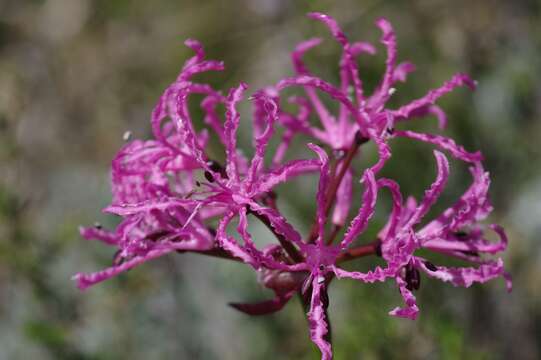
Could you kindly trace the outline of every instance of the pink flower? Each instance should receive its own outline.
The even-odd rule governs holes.
[[[391,315],[415,319],[419,311],[413,291],[420,289],[421,273],[465,288],[503,275],[511,289],[510,276],[504,271],[502,259],[484,258],[506,250],[507,238],[499,224],[481,225],[493,209],[488,199],[489,175],[482,167],[480,152],[469,152],[448,137],[395,129],[396,124],[428,115],[436,116],[443,130],[447,121],[444,112],[434,103],[442,96],[459,86],[475,87],[475,83],[465,75],[459,73],[440,87],[429,91],[425,96],[396,109],[387,109],[387,102],[395,91],[394,84],[405,79],[415,66],[408,62],[397,64],[396,38],[390,22],[382,18],[375,22],[382,32],[381,42],[387,50],[386,70],[379,85],[371,95],[365,95],[356,61],[357,55],[375,53],[375,47],[365,42],[350,43],[333,18],[314,12],[310,17],[324,23],[343,49],[339,65],[340,85],[335,86],[311,74],[302,59],[304,53],[319,43],[321,39],[312,39],[300,44],[292,55],[296,75],[256,92],[249,98],[253,105],[253,156],[248,160],[237,146],[237,134],[241,118],[236,105],[243,100],[248,85],[242,83],[224,95],[209,85],[191,81],[196,73],[224,69],[221,62],[205,60],[202,45],[191,39],[185,43],[196,52],[184,65],[176,80],[165,90],[152,114],[153,140],[135,140],[125,145],[112,161],[112,204],[104,210],[123,219],[113,232],[97,227],[80,229],[84,238],[99,240],[118,249],[111,267],[95,273],[74,275],[79,287],[83,289],[157,257],[174,252],[190,251],[245,263],[257,272],[260,283],[274,292],[274,298],[258,303],[232,303],[234,308],[251,315],[261,315],[279,311],[297,293],[307,310],[311,338],[321,352],[323,359],[332,359],[327,287],[334,278],[349,278],[365,283],[390,280],[397,284],[406,306],[390,311]],[[432,144],[470,166],[473,182],[456,203],[424,226],[419,225],[444,190],[449,174],[449,164],[445,155],[436,149],[437,177],[418,204],[412,196],[404,202],[400,186],[395,180],[377,177],[392,153],[392,140],[396,136]],[[315,197],[316,213],[312,229],[304,239],[281,213],[276,202],[276,186],[300,175],[306,176],[319,171],[319,186]],[[352,245],[365,231],[375,211],[378,194],[383,188],[391,193],[394,206],[376,240],[360,246]],[[275,235],[278,243],[259,250],[248,229],[249,214],[258,219]],[[299,159],[283,162],[290,144],[300,133],[312,140],[306,145],[317,154],[317,159]],[[347,271],[340,267],[340,263],[369,255],[381,256],[386,263],[367,272]],[[378,162],[365,169],[354,169],[353,160],[363,144],[372,140],[378,149]],[[434,264],[417,253],[421,248],[470,262],[471,267],[448,267]],[[196,132],[187,101],[192,94],[204,95],[201,103],[207,128]],[[299,108],[296,115],[281,109],[281,92],[291,86],[301,86],[307,95],[288,99]],[[209,156],[210,130],[225,148],[223,165]],[[269,166],[264,161],[276,127],[282,127],[282,136]],[[318,97],[318,91],[325,93],[340,104],[338,114],[333,115]],[[335,241],[348,218],[354,204],[355,214],[340,242]],[[358,179],[364,188],[360,204],[352,197]],[[488,228],[501,238],[498,242],[490,242],[484,234]],[[313,112],[321,123],[316,127],[308,121]],[[238,237],[232,236],[229,227],[236,221]],[[226,110],[223,119],[216,107],[221,104]]]

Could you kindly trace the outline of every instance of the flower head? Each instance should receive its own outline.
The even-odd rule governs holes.
[[[176,80],[165,90],[152,114],[153,140],[133,140],[124,146],[113,160],[111,176],[113,199],[105,211],[122,217],[121,223],[113,232],[96,227],[80,229],[84,238],[97,239],[118,248],[111,267],[95,273],[75,275],[79,288],[86,288],[149,260],[169,253],[190,251],[245,263],[257,272],[260,283],[274,292],[274,298],[257,303],[231,303],[233,307],[250,315],[264,315],[280,310],[297,294],[307,310],[311,338],[321,352],[323,359],[332,359],[332,350],[327,309],[329,303],[328,284],[335,278],[349,278],[364,283],[390,280],[397,284],[406,305],[390,311],[391,315],[415,319],[419,311],[413,291],[420,289],[421,273],[465,288],[504,275],[510,290],[510,277],[504,270],[502,259],[484,258],[506,250],[507,238],[501,226],[481,224],[493,210],[488,198],[489,174],[483,169],[481,152],[468,152],[449,137],[394,129],[398,123],[429,115],[437,116],[441,130],[447,123],[446,115],[434,102],[460,85],[475,88],[475,82],[462,73],[422,97],[396,109],[388,109],[388,101],[395,91],[394,85],[405,80],[415,68],[410,62],[398,63],[395,31],[386,19],[378,19],[375,24],[382,31],[381,42],[387,51],[386,68],[381,81],[372,94],[365,95],[356,58],[363,54],[373,55],[377,49],[368,42],[350,42],[335,20],[324,14],[312,13],[308,16],[323,23],[343,49],[338,70],[341,82],[337,87],[312,74],[303,62],[304,53],[320,43],[321,39],[311,39],[298,45],[292,55],[296,75],[257,91],[249,98],[253,106],[253,156],[249,160],[238,147],[237,134],[241,120],[237,105],[243,99],[248,87],[244,82],[224,95],[210,86],[192,81],[194,74],[225,68],[220,61],[205,60],[202,45],[191,39],[185,44],[196,52],[184,65]],[[392,141],[396,136],[435,145],[436,178],[419,202],[412,197],[404,198],[398,182],[378,175],[392,154]],[[319,184],[315,195],[316,213],[311,230],[304,238],[282,214],[276,201],[276,187],[299,175],[308,176],[314,172],[319,173]],[[433,219],[421,224],[444,190],[450,171],[449,162],[443,152],[468,165],[474,180],[455,204]],[[360,245],[354,245],[364,233],[375,211],[380,190],[390,191],[393,206],[385,225],[373,241]],[[318,157],[283,162],[289,146],[299,133],[312,139],[307,145]],[[252,216],[266,225],[278,242],[261,250],[247,228]],[[385,264],[365,272],[344,270],[339,264],[368,255],[381,256]],[[363,144],[373,141],[378,151],[378,160],[367,169],[357,169],[353,162]],[[468,261],[472,267],[449,267],[435,264],[418,254],[421,249]],[[204,130],[196,131],[187,101],[192,94],[203,94]],[[306,96],[296,96],[289,99],[299,110],[290,114],[281,107],[283,90],[293,86],[303,87]],[[221,162],[209,155],[210,131],[225,148]],[[269,164],[264,161],[277,126],[282,128],[282,136]],[[338,114],[331,114],[319,97],[322,91],[339,104]],[[484,234],[489,228],[501,238],[498,242],[490,242]],[[353,197],[353,189],[360,183],[364,191],[360,200]],[[340,231],[348,221],[351,213],[355,214],[341,238]],[[310,121],[313,113],[320,123],[314,126]],[[236,221],[237,236],[228,228]],[[216,107],[225,106],[225,113],[222,117]]]

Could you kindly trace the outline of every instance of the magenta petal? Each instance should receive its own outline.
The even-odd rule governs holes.
[[[390,22],[384,18],[381,18],[376,21],[376,25],[379,27],[383,34],[382,33],[381,43],[384,44],[387,50],[386,68],[382,83],[378,90],[380,94],[378,97],[381,97],[384,101],[388,98],[389,94],[389,90],[392,84],[395,73],[397,50],[396,37],[392,26]]]
[[[251,185],[255,178],[257,173],[260,172],[263,166],[265,151],[270,140],[274,132],[274,125],[278,117],[278,105],[274,99],[263,94],[256,95],[255,101],[258,106],[264,109],[263,111],[266,112],[266,128],[260,135],[255,138],[255,153],[252,159],[249,170],[247,179],[247,183]]]
[[[243,95],[247,88],[247,84],[242,83],[236,88],[231,89],[226,101],[226,120],[224,126],[225,137],[227,142],[226,147],[226,170],[228,178],[238,182],[239,179],[239,174],[237,168],[237,132],[240,122],[240,115],[236,109],[236,105],[243,97]]]
[[[400,81],[401,82],[405,82],[409,73],[413,72],[417,69],[416,68],[414,64],[410,62],[405,62],[398,64],[394,70],[392,78],[392,82]]]
[[[309,159],[311,160],[293,160],[274,170],[261,175],[253,188],[259,193],[264,193],[270,191],[276,186],[287,181],[296,176],[315,171],[319,168],[317,160]]]
[[[142,202],[143,203],[130,204],[110,205],[103,210],[104,212],[118,215],[123,216],[131,215],[142,212],[147,212],[153,210],[165,210],[174,207],[181,207],[185,206],[196,205],[197,201],[178,198],[166,198],[161,200],[150,200]]]
[[[316,197],[317,205],[317,215],[316,215],[318,227],[318,237],[316,241],[321,247],[323,245],[326,219],[326,215],[325,211],[327,199],[326,193],[330,179],[329,159],[327,155],[323,149],[316,145],[309,143],[308,146],[312,151],[316,152],[319,158],[320,162],[320,176],[318,188]]]
[[[392,211],[390,215],[387,223],[378,235],[378,239],[385,239],[389,238],[392,239],[396,236],[397,227],[399,224],[402,217],[402,197],[399,186],[395,181],[388,179],[382,178],[377,181],[379,187],[386,187],[390,190],[392,197],[393,204],[392,207]]]
[[[191,48],[195,53],[195,56],[187,60],[184,65],[183,68],[187,68],[193,65],[202,61],[204,60],[205,54],[203,46],[198,40],[192,39],[187,39],[184,43],[187,47]]]
[[[476,268],[472,267],[452,268],[438,266],[438,271],[431,271],[423,267],[427,275],[451,283],[455,286],[465,287],[469,287],[474,283],[484,283],[495,278],[506,275],[505,274],[502,258],[495,261],[489,261]]]
[[[98,272],[86,274],[84,273],[78,273],[71,278],[76,281],[78,288],[83,290],[91,286],[108,279],[145,262],[161,256],[173,251],[173,249],[158,249],[156,250],[151,250],[143,256],[137,256],[117,266],[114,266]]]
[[[437,178],[431,185],[429,189],[425,191],[425,196],[406,225],[407,228],[412,227],[418,223],[426,214],[437,200],[443,191],[449,176],[449,164],[447,158],[440,152],[434,151],[437,163]]]
[[[288,78],[283,79],[276,84],[276,88],[280,91],[288,87],[295,86],[302,86],[316,88],[326,93],[333,98],[343,104],[358,121],[362,123],[366,122],[364,118],[361,118],[359,113],[356,107],[350,100],[347,95],[340,90],[329,83],[315,77],[309,76],[300,76],[296,77]]]
[[[321,38],[313,38],[308,40],[307,40],[298,44],[294,51],[293,51],[291,56],[294,67],[298,75],[303,75],[310,74],[306,67],[302,59],[304,53],[321,43]]]
[[[362,205],[356,217],[352,221],[340,245],[342,249],[347,248],[355,239],[359,235],[365,230],[369,220],[374,214],[377,196],[377,186],[374,175],[370,169],[367,169],[364,174],[362,179],[365,186],[365,189],[362,200]]]
[[[475,87],[475,82],[468,77],[467,75],[463,74],[456,74],[452,79],[444,83],[444,85],[436,89],[429,91],[427,95],[404,106],[393,112],[395,116],[403,117],[408,118],[410,115],[410,113],[420,108],[425,106],[434,104],[437,99],[453,90],[457,87],[462,86],[467,86],[473,90]]]
[[[390,315],[398,317],[407,318],[412,320],[416,320],[419,310],[419,309],[416,303],[416,299],[412,292],[406,288],[407,284],[402,278],[398,277],[397,276],[396,281],[398,286],[401,294],[404,300],[406,306],[402,308],[398,307],[389,312]]]
[[[349,76],[354,85],[353,89],[355,93],[357,101],[360,105],[363,100],[362,91],[362,84],[359,76],[355,59],[355,55],[349,42],[346,36],[338,24],[335,19],[325,14],[315,12],[307,14],[311,18],[320,21],[328,27],[332,35],[344,49],[342,59],[340,65],[342,74],[349,71]],[[365,44],[362,46],[358,45],[355,52],[365,50],[372,50]]]
[[[233,211],[224,216],[220,221],[218,226],[216,239],[220,245],[220,247],[239,259],[257,269],[259,268],[259,262],[252,255],[248,254],[246,250],[238,243],[236,239],[232,237],[227,234],[227,227],[234,217],[237,214]]]
[[[222,96],[219,96],[212,94],[206,97],[201,103],[201,107],[205,113],[204,122],[211,127],[218,137],[223,145],[226,146],[227,142],[224,131],[223,126],[223,122],[218,115],[216,111],[216,106],[221,103],[225,103],[226,99]]]
[[[324,306],[321,300],[321,292],[326,290],[320,282],[318,276],[314,276],[312,283],[312,292],[310,308],[308,313],[308,317],[310,328],[310,335],[311,339],[318,347],[321,352],[321,360],[332,360],[332,351],[331,344],[324,339],[328,332],[328,326]]]
[[[445,137],[437,135],[421,133],[405,130],[407,131],[395,131],[393,135],[400,137],[404,137],[421,141],[433,144],[449,152],[454,157],[461,160],[468,162],[478,162],[483,160],[483,157],[480,152],[471,153],[465,150],[463,147],[456,144],[455,141],[450,138]]]
[[[81,236],[88,240],[92,239],[96,239],[101,241],[109,245],[117,245],[119,240],[117,236],[114,232],[105,230],[99,229],[95,227],[80,227],[79,230]]]
[[[341,226],[344,225],[348,216],[351,205],[353,193],[353,175],[351,170],[347,170],[337,191],[336,198],[336,204],[334,209],[332,218],[333,224]],[[341,171],[338,168],[337,171]]]
[[[396,269],[390,268],[391,267],[383,268],[378,266],[373,270],[371,270],[365,273],[361,272],[353,271],[347,271],[337,267],[333,267],[333,272],[339,279],[344,278],[349,278],[367,283],[382,282],[391,277],[396,276]]]

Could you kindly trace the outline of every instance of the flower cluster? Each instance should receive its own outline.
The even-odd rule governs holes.
[[[478,152],[469,152],[445,136],[394,129],[398,123],[430,115],[437,116],[441,130],[446,126],[445,113],[434,103],[443,95],[460,86],[476,87],[467,75],[459,74],[424,96],[396,109],[386,107],[397,81],[404,82],[415,66],[409,62],[397,63],[396,35],[387,19],[378,19],[376,24],[382,32],[381,41],[387,52],[386,68],[380,83],[371,95],[365,95],[357,64],[357,56],[375,54],[376,48],[370,43],[349,41],[333,18],[323,14],[311,12],[310,17],[323,23],[343,49],[339,65],[340,83],[337,87],[312,74],[303,62],[304,53],[320,43],[320,39],[311,39],[298,45],[291,56],[296,74],[255,92],[249,99],[253,106],[253,156],[248,160],[237,147],[237,136],[240,120],[237,103],[243,100],[248,85],[242,83],[224,95],[209,85],[193,81],[193,75],[203,72],[224,70],[222,62],[206,60],[202,45],[193,39],[185,42],[196,53],[184,65],[176,80],[165,90],[152,114],[153,140],[132,140],[122,148],[112,162],[112,204],[104,210],[123,218],[115,230],[107,231],[98,226],[80,229],[84,238],[100,240],[118,249],[111,267],[95,273],[74,275],[79,287],[84,289],[152,259],[173,252],[193,252],[246,263],[258,273],[261,284],[276,293],[273,299],[256,304],[240,303],[230,304],[235,308],[252,316],[277,312],[297,293],[307,309],[311,339],[319,347],[323,359],[332,359],[327,310],[328,303],[327,286],[335,278],[350,278],[364,283],[395,281],[405,304],[390,311],[391,315],[415,319],[419,311],[414,293],[420,287],[421,273],[463,287],[504,276],[509,290],[512,285],[500,259],[486,257],[506,250],[507,238],[501,226],[480,224],[493,210],[488,198],[489,175],[482,166],[482,155]],[[378,175],[392,153],[393,139],[398,137],[429,143],[435,147],[436,177],[422,198],[404,197],[398,183]],[[303,177],[318,174],[317,209],[312,230],[303,237],[279,211],[275,187],[295,177]],[[453,205],[431,220],[425,217],[444,189],[449,175],[449,163],[445,153],[468,165],[472,176],[472,184]],[[374,214],[379,192],[383,189],[391,194],[392,206],[387,222],[373,242],[354,245]],[[277,238],[276,244],[259,249],[248,230],[249,215],[266,225]],[[300,134],[315,140],[306,146],[316,155],[311,158],[284,162],[290,143]],[[340,267],[341,263],[369,255],[380,256],[385,264],[366,272],[348,271]],[[378,149],[378,161],[366,169],[355,169],[352,162],[362,145],[372,141]],[[470,267],[449,267],[436,265],[419,255],[421,248],[470,262]],[[199,94],[206,127],[197,132],[187,104],[191,94]],[[296,113],[287,112],[282,105],[283,89],[299,86],[306,94],[288,99],[297,109]],[[224,150],[221,162],[210,156],[210,131],[220,141]],[[269,165],[264,160],[277,127],[281,127],[281,137]],[[338,114],[332,114],[319,98],[324,93],[339,104]],[[486,239],[486,230],[491,230],[501,239],[496,242]],[[353,199],[354,186],[363,188],[362,199]],[[353,217],[340,240],[339,235],[351,215]],[[232,236],[231,223],[237,223],[237,236]]]

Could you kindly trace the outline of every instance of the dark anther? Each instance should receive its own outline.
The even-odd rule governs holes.
[[[199,187],[201,186],[201,183],[199,181],[195,181],[196,186]]]
[[[425,261],[424,264],[427,269],[434,272],[438,270],[438,268],[432,263],[428,261]]]
[[[211,160],[208,163],[209,169],[214,172],[217,173],[219,173],[222,178],[227,179],[227,174],[225,169],[222,165],[215,161]]]
[[[208,227],[207,229],[208,231],[213,237],[216,236],[217,232],[216,229],[212,228],[213,227]]]
[[[325,266],[322,264],[319,265],[319,270],[322,271],[326,270],[325,269]]]
[[[361,131],[357,131],[355,134],[355,143],[358,145],[363,145],[361,144],[366,143],[369,139],[363,136],[360,132]]]
[[[171,233],[165,230],[160,230],[162,231],[158,231],[151,233],[150,233],[145,237],[149,240],[152,241],[157,241],[164,237],[165,236],[170,234]]]
[[[420,281],[421,283],[420,273],[410,262],[406,267],[405,281],[407,282],[406,288],[411,291],[420,289]]]
[[[209,171],[205,171],[204,174],[205,178],[210,182],[213,183],[215,180],[213,176]]]
[[[386,131],[388,135],[393,135],[394,133],[394,128],[390,127],[386,128]]]
[[[209,168],[214,172],[220,172],[222,169],[222,167],[218,162],[214,161],[210,160],[212,161],[209,161]]]
[[[458,232],[454,232],[454,235],[460,239],[464,239],[469,235],[464,231],[456,231]]]
[[[327,309],[329,305],[329,297],[327,293],[327,291],[322,291],[320,294],[320,298],[324,309]]]
[[[479,257],[479,252],[475,251],[461,251],[464,255],[476,257]]]
[[[381,241],[378,241],[376,245],[375,246],[375,253],[378,257],[382,257],[382,254]]]
[[[97,222],[94,223],[94,228],[98,229],[98,230],[102,229],[102,227],[101,223]]]

